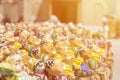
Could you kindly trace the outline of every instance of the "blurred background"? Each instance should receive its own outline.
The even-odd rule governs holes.
[[[113,80],[118,80],[120,77],[120,61],[119,54],[120,40],[117,38],[120,38],[120,0],[0,0],[0,22],[1,24],[5,24],[6,22],[10,22],[14,23],[21,22],[21,21],[26,23],[41,22],[50,20],[51,17],[59,21],[64,23],[68,23],[71,22],[75,24],[80,23],[94,30],[98,28],[103,28],[109,34],[107,34],[110,39],[112,39],[113,47],[112,49],[114,54],[114,64]]]
[[[109,33],[111,38],[116,38],[120,36],[120,28],[119,30],[120,24],[119,26],[120,22],[120,0],[0,0],[0,18],[7,18],[9,19],[8,22],[10,21],[15,23],[18,22],[23,21],[29,23],[34,22],[38,22],[45,21],[49,20],[50,16],[53,15],[57,16],[57,17],[60,21],[65,23],[72,22],[76,24],[77,23],[81,23],[87,26],[92,26],[90,27],[99,26],[103,26],[105,21],[107,21],[107,25],[109,26]]]

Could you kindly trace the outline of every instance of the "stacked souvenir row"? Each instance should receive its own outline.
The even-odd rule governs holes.
[[[110,49],[112,45],[111,46],[111,42],[105,39],[102,30],[99,30],[95,32],[91,31],[88,29],[79,24],[75,25],[71,23],[67,24],[62,23],[54,24],[47,22],[43,22],[45,23],[38,23],[28,24],[24,23],[12,24],[0,25],[0,78],[4,80],[111,80],[112,78],[112,73],[113,57]]]

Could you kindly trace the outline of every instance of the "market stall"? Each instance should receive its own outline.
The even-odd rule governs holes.
[[[4,25],[0,25],[0,78],[4,80],[112,80],[112,76],[113,56],[111,50],[112,45],[110,41],[105,39],[104,35],[102,30],[94,31],[96,32],[91,31],[83,26],[79,24],[74,24],[70,23],[66,24],[62,23],[55,24],[47,22],[42,22],[44,23],[33,23],[29,24],[23,23],[12,24],[12,23]]]

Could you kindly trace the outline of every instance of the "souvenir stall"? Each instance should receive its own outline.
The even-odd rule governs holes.
[[[32,24],[20,23],[14,24],[12,23],[4,25],[0,25],[0,76],[1,80],[112,80],[112,76],[113,56],[111,50],[112,45],[110,41],[105,39],[104,35],[101,29],[95,32],[91,31],[88,29],[83,26],[85,25],[69,23],[68,24],[62,23],[55,24],[48,22],[43,22],[41,23],[30,23]]]
[[[112,42],[108,38],[114,38],[116,33],[118,36],[120,31],[116,26],[116,19],[113,16],[103,19],[103,25],[102,22],[102,17],[106,14],[112,13],[112,3],[108,0],[104,1],[104,0],[97,1],[93,0],[0,0],[0,14],[2,14],[2,18],[0,15],[0,80],[113,80],[113,64],[114,64],[112,48]],[[118,20],[117,25],[118,27],[120,23]],[[94,28],[91,31],[91,25]],[[98,30],[97,26],[100,26]],[[115,33],[115,29],[117,32]]]

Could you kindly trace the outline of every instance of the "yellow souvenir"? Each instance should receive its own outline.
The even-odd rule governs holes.
[[[98,51],[101,56],[105,56],[105,53],[103,49],[99,49]]]
[[[64,58],[59,54],[55,54],[54,57],[55,58],[60,60],[61,62]]]
[[[22,49],[21,52],[23,55],[28,55],[29,54],[28,51],[27,51],[24,49]]]
[[[74,59],[72,64],[75,68],[79,69],[81,65],[84,61],[83,58],[78,57]]]
[[[92,55],[93,59],[99,61],[99,55],[98,54],[93,52]]]
[[[65,72],[66,74],[72,77],[74,77],[74,75],[72,71],[72,68],[68,65],[66,63]]]
[[[23,47],[22,46],[19,42],[15,42],[13,45],[19,49]]]
[[[75,55],[74,51],[70,49],[68,51],[70,55],[74,57]]]
[[[31,58],[29,61],[32,66],[34,66],[36,59],[35,58]]]

